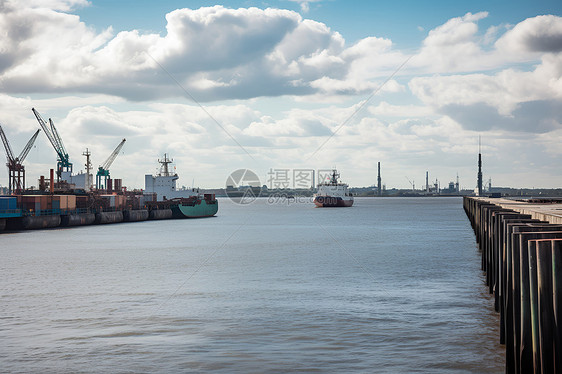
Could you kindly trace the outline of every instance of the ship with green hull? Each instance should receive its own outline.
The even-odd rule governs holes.
[[[194,218],[214,216],[218,210],[218,202],[213,194],[200,194],[198,189],[188,189],[184,188],[178,189],[176,186],[176,181],[180,177],[175,173],[171,173],[169,165],[173,161],[165,154],[163,160],[158,160],[161,165],[159,174],[155,176],[151,175],[145,175],[145,187],[144,194],[151,206],[158,207],[158,209],[164,208],[171,209],[173,218]]]
[[[172,209],[173,218],[197,218],[214,216],[218,210],[218,202],[213,194],[204,194],[203,198],[197,197],[185,199],[180,199],[180,201],[172,201],[170,205],[171,211]]]

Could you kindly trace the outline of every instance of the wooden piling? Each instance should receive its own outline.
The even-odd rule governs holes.
[[[536,241],[530,241],[528,249],[529,273],[530,317],[531,317],[531,332],[532,366],[532,370],[528,371],[531,373],[541,373],[540,358],[540,353],[539,349],[540,345],[539,330],[538,305],[537,269],[536,248]],[[527,362],[525,362],[525,367],[529,366]]]
[[[506,373],[535,373],[562,372],[562,213],[562,204],[543,206],[529,204],[524,202],[501,199],[471,198],[466,196],[463,200],[463,207],[473,228],[482,257],[481,266],[486,273],[486,283],[489,292],[494,294],[495,309],[500,313],[500,342],[506,345]]]
[[[552,257],[553,301],[554,325],[554,360],[555,372],[562,372],[562,240],[552,240]]]
[[[554,337],[553,333],[554,321],[552,278],[552,241],[538,240],[536,248],[537,266],[538,305],[539,339],[540,347],[541,373],[554,373]]]
[[[510,348],[513,352],[513,361],[509,363],[514,367],[516,373],[520,373],[521,363],[521,347],[522,325],[529,323],[521,318],[528,313],[521,314],[521,296],[520,279],[521,273],[519,265],[522,248],[528,247],[530,241],[540,239],[562,238],[562,231],[544,231],[551,230],[562,229],[553,225],[537,225],[539,226],[517,227],[512,235],[514,238],[511,250],[512,254],[512,286],[511,293],[513,305],[512,310],[512,320],[513,322],[511,334],[513,335],[512,345],[506,345],[506,350]],[[541,284],[539,280],[537,284]]]

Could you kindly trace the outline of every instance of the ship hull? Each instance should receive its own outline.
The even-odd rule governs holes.
[[[195,218],[210,217],[215,215],[218,211],[218,204],[217,200],[208,201],[204,199],[200,199],[192,202],[184,203],[180,203],[171,206],[172,214],[173,218]]]
[[[314,198],[314,202],[317,207],[352,207],[354,200],[352,199],[344,199],[340,197],[326,196],[317,196]]]

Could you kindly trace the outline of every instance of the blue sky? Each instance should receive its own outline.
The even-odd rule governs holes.
[[[560,187],[562,183],[561,151],[562,127],[562,25],[560,1],[385,2],[363,1],[233,1],[223,4],[204,1],[88,1],[83,0],[9,1],[0,17],[0,24],[6,32],[0,36],[0,122],[16,150],[22,148],[37,126],[30,107],[55,121],[77,170],[83,169],[83,149],[90,148],[95,166],[102,163],[124,136],[128,141],[111,169],[112,176],[123,179],[125,186],[143,188],[144,174],[156,171],[156,159],[165,152],[173,155],[181,183],[220,188],[232,170],[249,167],[265,180],[270,169],[324,168],[339,167],[343,179],[355,187],[375,184],[377,161],[382,162],[383,182],[389,187],[407,188],[411,179],[421,188],[427,171],[444,186],[459,174],[462,187],[475,188],[478,135],[483,137],[484,175],[495,185],[519,187]],[[28,181],[33,181],[55,164],[55,154],[43,135],[27,158]],[[7,185],[7,170],[1,169],[0,185]]]
[[[443,23],[443,21],[470,12],[489,11],[489,17],[481,22],[485,26],[504,23],[517,24],[531,15],[554,14],[559,15],[562,10],[560,1],[455,1],[431,1],[427,2],[414,0],[394,2],[390,1],[342,1],[332,0],[308,3],[309,10],[304,13],[298,2],[285,0],[281,1],[230,1],[225,3],[205,1],[165,1],[135,0],[121,1],[102,0],[92,1],[90,6],[81,8],[76,11],[83,21],[96,27],[112,26],[117,30],[144,29],[163,33],[166,25],[165,15],[172,10],[185,7],[193,9],[221,4],[230,8],[253,7],[264,9],[269,7],[287,9],[299,12],[304,16],[324,23],[344,36],[350,43],[365,37],[374,35],[390,38],[397,44],[406,48],[416,48],[426,34],[418,28],[421,27],[427,31]]]

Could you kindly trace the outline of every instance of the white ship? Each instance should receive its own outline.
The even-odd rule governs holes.
[[[176,180],[179,179],[178,174],[170,172],[168,165],[174,161],[169,159],[168,159],[166,153],[163,160],[158,160],[161,164],[160,172],[157,176],[149,175],[150,174],[145,175],[145,188],[144,193],[145,195],[152,194],[156,194],[156,201],[170,200],[177,198],[189,198],[194,196],[198,196],[198,191],[195,189],[177,189],[176,184]]]
[[[314,197],[314,202],[317,207],[352,207],[354,200],[352,194],[348,190],[348,185],[338,181],[339,177],[339,173],[334,169],[329,181],[318,185],[318,190]]]

